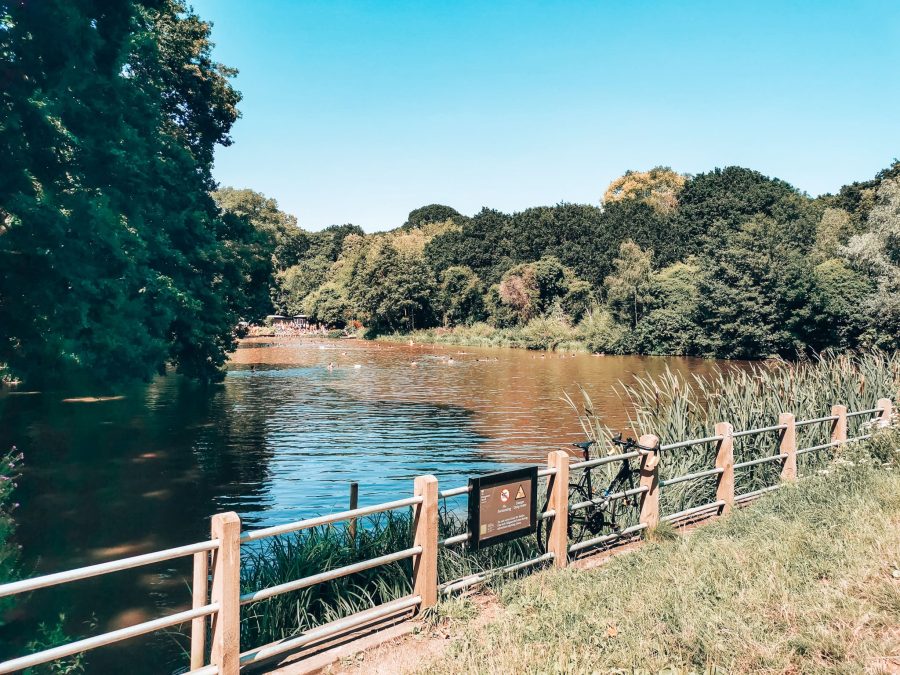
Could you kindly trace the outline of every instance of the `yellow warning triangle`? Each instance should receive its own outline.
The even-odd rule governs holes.
[[[515,497],[517,499],[521,499],[525,497],[525,493],[522,486],[520,485],[519,484],[518,490]]]

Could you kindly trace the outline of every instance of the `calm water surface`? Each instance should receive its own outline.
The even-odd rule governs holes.
[[[247,527],[265,526],[346,508],[349,481],[359,481],[361,505],[408,495],[415,475],[433,472],[445,488],[463,484],[467,476],[517,462],[545,461],[547,451],[581,438],[579,421],[560,396],[584,386],[611,426],[623,426],[626,413],[612,386],[640,374],[658,374],[667,367],[684,372],[710,372],[715,362],[680,358],[545,355],[518,350],[417,346],[367,342],[261,338],[244,341],[234,355],[224,384],[205,388],[170,375],[149,385],[121,392],[121,398],[98,402],[75,400],[80,393],[0,393],[0,448],[16,444],[27,457],[18,493],[17,538],[26,572],[47,573],[206,539],[211,513],[236,510]],[[38,591],[8,612],[0,629],[0,657],[20,654],[39,621],[51,621],[64,612],[70,635],[89,634],[88,621],[109,630],[188,606],[189,559]],[[140,666],[129,660],[128,672],[172,673],[183,663],[177,634],[154,637]],[[89,672],[121,672],[126,646],[89,653]]]

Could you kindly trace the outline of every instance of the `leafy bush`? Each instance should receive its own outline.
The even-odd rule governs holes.
[[[641,354],[658,355],[686,355],[694,353],[697,337],[697,327],[690,318],[670,309],[657,309],[650,312],[641,318],[633,332],[630,342],[631,350]]]
[[[608,311],[595,308],[587,314],[578,327],[579,338],[584,342],[589,352],[596,353],[620,353],[626,330],[616,322]]]
[[[573,328],[565,316],[560,313],[555,313],[549,316],[533,318],[522,328],[521,333],[525,345],[528,349],[553,350],[561,343],[575,338],[576,334]]]

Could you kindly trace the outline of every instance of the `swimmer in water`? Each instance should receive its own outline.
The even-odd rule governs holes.
[[[330,371],[333,371],[334,367],[334,362],[330,362],[328,365],[327,369]]]

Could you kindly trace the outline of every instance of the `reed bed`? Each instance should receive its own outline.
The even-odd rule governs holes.
[[[779,360],[752,364],[744,369],[729,365],[710,375],[684,375],[667,370],[661,377],[638,377],[630,384],[619,383],[618,390],[629,416],[629,427],[637,434],[656,434],[663,444],[712,436],[716,422],[731,422],[735,431],[774,426],[781,412],[792,412],[798,421],[829,415],[833,404],[845,404],[850,412],[875,408],[878,398],[894,398],[900,388],[900,354],[874,350],[859,353],[825,354],[795,364]],[[659,473],[662,480],[714,467],[717,445],[713,442],[662,452]],[[661,507],[663,515],[714,501],[716,481],[715,476],[673,485],[661,490]],[[586,435],[596,441],[602,455],[619,452],[610,440],[615,432],[606,425],[601,411],[595,409],[587,393],[582,389],[580,403],[567,395],[566,399],[578,415]],[[777,454],[781,436],[775,431],[734,439],[735,462],[740,462]],[[778,483],[781,463],[772,462],[736,470],[736,494],[741,494]],[[829,442],[832,424],[825,422],[796,428],[798,449]],[[835,453],[828,449],[798,456],[798,470],[802,476],[822,469]],[[865,416],[848,419],[848,437],[864,434],[871,417]]]

